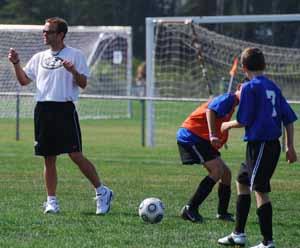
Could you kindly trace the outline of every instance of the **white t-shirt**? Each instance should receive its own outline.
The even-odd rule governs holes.
[[[36,101],[54,101],[58,102],[75,101],[78,99],[79,91],[79,86],[75,82],[72,74],[63,67],[62,60],[67,60],[72,62],[79,73],[89,77],[89,71],[87,65],[86,58],[80,50],[70,47],[66,47],[55,53],[49,49],[35,54],[29,61],[24,68],[23,68],[26,74],[31,80],[36,82]]]

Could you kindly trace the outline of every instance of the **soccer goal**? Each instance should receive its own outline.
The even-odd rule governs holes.
[[[123,96],[129,96],[131,92],[132,70],[132,42],[131,27],[100,27],[76,26],[70,27],[65,39],[65,44],[77,48],[81,49],[86,56],[91,75],[89,79],[88,85],[80,94],[81,99],[77,104],[80,118],[85,119],[89,118],[98,119],[127,118],[131,116],[130,101],[113,100],[109,101],[102,100],[110,97]],[[34,101],[35,83],[31,83],[28,87],[20,87],[16,80],[13,69],[6,56],[1,56],[0,61],[0,118],[33,118],[33,113]],[[37,52],[47,49],[47,47],[43,44],[42,33],[43,26],[37,25],[0,25],[0,50],[2,55],[8,54],[9,48],[14,47],[20,55],[22,67]]]
[[[300,15],[261,15],[239,16],[181,17],[146,18],[146,51],[147,87],[146,122],[146,140],[147,146],[164,145],[166,139],[175,139],[176,131],[188,114],[192,112],[200,102],[218,94],[233,91],[237,83],[241,81],[244,76],[241,70],[235,70],[242,50],[247,47],[254,46],[261,48],[265,54],[267,65],[266,74],[278,83],[289,102],[300,103],[300,41],[299,37],[300,31],[299,27]]]

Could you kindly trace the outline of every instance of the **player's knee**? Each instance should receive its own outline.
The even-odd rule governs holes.
[[[81,152],[72,152],[74,153],[70,153],[68,154],[70,158],[73,162],[77,163],[83,159],[83,156]]]
[[[221,179],[222,176],[224,171],[222,167],[223,166],[215,166],[210,172],[210,176],[216,180],[214,181],[219,181],[217,180]]]
[[[226,179],[231,181],[232,175],[231,170],[226,166],[224,166],[224,168],[223,172],[224,170],[223,174]]]
[[[231,179],[231,173],[224,173],[221,178],[221,182],[226,185],[231,185],[231,181],[232,177]]]
[[[249,194],[251,193],[250,190],[249,186],[247,185],[242,184],[238,182],[236,182],[237,189],[237,193],[240,194]]]
[[[55,167],[56,163],[56,156],[46,156],[44,157],[45,161],[45,165],[47,168],[50,167]]]
[[[262,202],[268,202],[270,201],[269,196],[269,194],[264,192],[255,191],[255,195],[258,200]]]

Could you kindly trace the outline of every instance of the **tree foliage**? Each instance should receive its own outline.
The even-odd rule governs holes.
[[[0,23],[5,24],[42,24],[46,18],[53,16],[59,16],[65,18],[70,25],[123,25],[128,25],[133,27],[133,50],[135,55],[139,57],[144,57],[145,39],[145,18],[148,17],[181,15],[186,16],[230,15],[257,14],[270,14],[297,13],[300,9],[300,1],[296,0],[271,0],[273,1],[265,0],[100,0],[21,0],[0,0]],[[295,45],[300,44],[296,36],[298,28],[292,28],[295,30],[288,30],[291,36],[295,36]],[[273,32],[286,35],[281,29],[277,30],[274,28]]]

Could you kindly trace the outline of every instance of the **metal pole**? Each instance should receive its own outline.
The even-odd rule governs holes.
[[[20,97],[19,92],[16,96],[16,141],[19,141],[20,139]]]
[[[154,26],[153,19],[151,18],[146,18],[146,96],[149,97],[153,97],[154,95],[154,60],[153,56],[154,50]],[[146,138],[147,146],[152,147],[154,147],[154,104],[152,100],[147,100],[146,105]]]
[[[127,80],[127,87],[128,87],[127,91],[127,95],[131,96],[132,94],[132,36],[131,27],[128,32],[127,30],[127,67],[127,76],[126,74]],[[128,104],[128,112],[129,118],[132,118],[133,114],[132,100],[131,102],[129,99]]]
[[[249,22],[247,23],[253,22],[251,23],[264,22],[289,22],[300,21],[300,14],[275,14],[273,15],[238,15],[216,16],[205,16],[175,17],[158,17],[151,19],[155,22],[190,22],[192,19],[194,23],[201,24],[205,24],[232,23],[244,23]]]
[[[144,148],[145,144],[145,101],[143,98],[141,101],[140,99],[141,107],[141,144]]]

